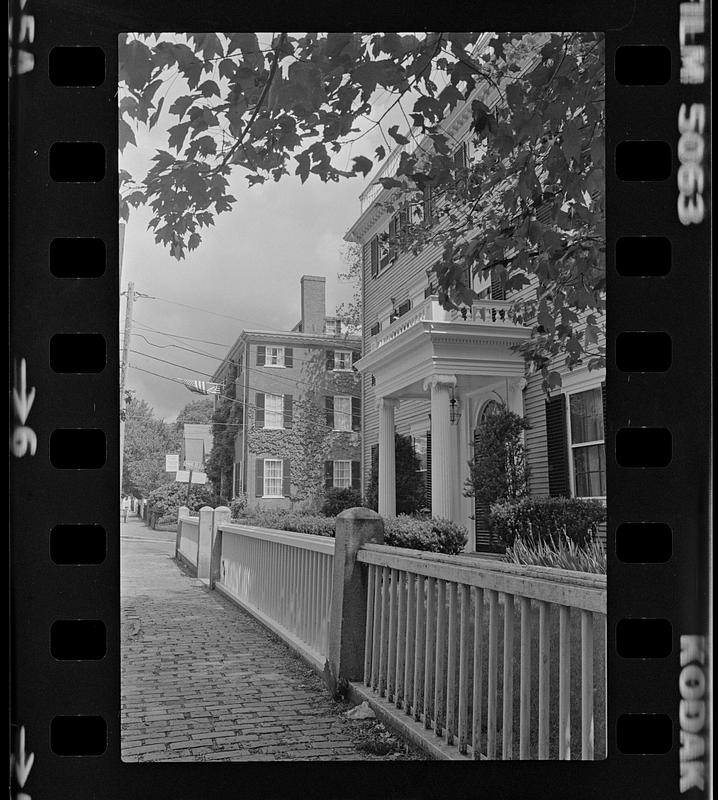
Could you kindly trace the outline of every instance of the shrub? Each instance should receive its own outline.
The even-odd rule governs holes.
[[[244,515],[247,504],[247,500],[245,495],[240,495],[231,501],[229,506],[230,510],[230,519],[237,519]]]
[[[439,518],[421,519],[407,515],[400,515],[396,517],[384,518],[385,534],[384,543],[391,546],[449,554],[461,553],[468,539],[466,529],[448,520]]]
[[[505,556],[506,561],[517,564],[535,565],[600,574],[606,574],[606,552],[602,541],[598,538],[592,538],[581,546],[566,536],[560,535],[556,540],[536,541],[530,538],[517,537],[511,547],[507,548]]]
[[[335,533],[335,518],[280,510],[265,511],[259,510],[255,513],[242,518],[240,523],[249,525],[277,530],[282,530],[315,535],[333,537]]]
[[[424,505],[426,492],[424,478],[421,469],[421,462],[415,451],[411,437],[395,434],[395,473],[396,495],[396,509],[398,514],[411,514],[417,511]],[[372,464],[366,497],[367,505],[376,511],[378,507],[378,461],[374,460]]]
[[[526,420],[505,408],[481,421],[477,429],[474,447],[474,458],[469,463],[470,476],[465,483],[465,496],[475,497],[478,504],[487,506],[497,501],[520,498],[527,494],[528,467],[526,463],[522,438],[524,432],[531,427]]]
[[[364,505],[361,494],[358,490],[350,488],[337,488],[333,487],[326,490],[323,502],[321,508],[321,513],[326,516],[333,517],[345,510],[351,508]]]
[[[514,501],[497,502],[492,505],[489,520],[490,529],[506,546],[511,546],[515,538],[530,539],[536,542],[551,540],[558,541],[562,533],[577,544],[582,545],[595,536],[598,526],[606,522],[606,508],[599,500],[541,496],[533,496]]]
[[[211,490],[205,486],[191,486],[189,500],[187,502],[187,488],[186,484],[175,482],[157,488],[148,495],[148,509],[149,515],[154,516],[155,520],[167,519],[176,520],[178,512],[180,506],[185,505],[192,511],[197,511],[204,506],[211,506],[213,498]]]

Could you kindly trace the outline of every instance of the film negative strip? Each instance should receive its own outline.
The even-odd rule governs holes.
[[[168,701],[157,688],[148,713],[131,715],[120,679],[121,664],[153,656],[128,647],[122,628],[136,624],[122,607],[121,521],[118,509],[121,466],[120,318],[122,246],[117,224],[119,199],[118,131],[119,41],[129,33],[296,29],[399,30],[409,25],[401,14],[377,7],[240,9],[229,3],[156,3],[142,10],[109,0],[93,6],[71,2],[15,0],[10,15],[10,476],[12,796],[18,798],[264,796],[469,796],[529,797],[549,791],[560,797],[701,797],[712,795],[711,735],[712,415],[710,108],[710,4],[702,2],[627,5],[556,3],[540,8],[509,2],[486,7],[412,4],[410,25],[421,30],[598,31],[605,42],[605,152],[606,345],[604,379],[582,403],[604,405],[602,434],[578,436],[580,422],[564,399],[563,422],[537,392],[536,408],[562,429],[568,495],[606,498],[605,579],[565,572],[554,588],[538,566],[517,575],[487,565],[488,584],[479,582],[463,557],[411,559],[374,545],[361,549],[370,589],[337,578],[321,572],[320,545],[308,585],[324,579],[328,637],[327,682],[338,697],[350,654],[351,592],[364,592],[360,649],[369,666],[343,686],[357,707],[382,720],[369,750],[334,741],[348,714],[337,703],[324,709],[325,724],[316,726],[315,709],[332,697],[322,684],[266,661],[210,674],[229,684],[203,698],[212,659],[199,650],[183,661],[185,692]],[[432,516],[439,516],[437,469],[451,453],[436,434],[442,396],[449,414],[443,434],[474,435],[465,420],[479,407],[460,378],[442,373],[416,391],[431,401],[433,435],[428,439]],[[192,722],[230,705],[230,718],[261,682],[274,680],[270,693],[299,709],[296,728],[250,703],[249,713],[277,745],[257,751],[246,744],[258,731],[221,724],[219,766]],[[184,523],[193,529],[198,555],[184,562],[201,579],[204,527],[208,518],[207,585],[191,583],[197,594],[225,585],[223,619],[238,638],[267,637],[270,662],[279,646],[262,627],[235,629],[227,589],[212,551],[225,519],[218,510],[179,522],[172,566],[179,582]],[[367,330],[379,320],[364,316],[362,395],[391,400],[392,365],[383,373]],[[464,646],[485,612],[488,627],[486,676],[477,644]],[[389,462],[379,449],[379,511],[397,511],[382,478]],[[367,269],[380,272],[384,241],[367,239]],[[260,478],[265,496],[284,473],[267,459]],[[542,639],[552,603],[561,609],[561,634]],[[220,393],[225,377],[220,367],[193,391]],[[506,405],[525,390],[506,367]],[[487,687],[484,710],[461,701],[480,685]],[[161,63],[131,65],[147,87]],[[390,330],[405,313],[399,296],[388,303]],[[572,651],[564,621],[579,620],[578,649]],[[395,403],[382,402],[380,412],[392,437]],[[533,664],[523,656],[535,625],[539,643]],[[253,615],[286,641],[281,624],[259,611]],[[163,725],[169,718],[185,720],[171,744]],[[277,598],[295,573],[272,573]],[[515,713],[507,690],[518,651]],[[262,419],[293,412],[268,406],[262,393]],[[157,658],[147,674],[171,670],[171,660]],[[436,639],[435,674],[429,667],[429,630]],[[294,648],[314,666],[314,650],[303,642]],[[475,106],[473,124],[498,125]],[[217,83],[196,90],[207,99],[223,91]],[[489,316],[503,308],[488,286]],[[291,742],[302,725],[312,747]],[[517,598],[516,639],[507,621]],[[560,148],[571,151],[570,130],[564,126]],[[545,494],[560,471],[549,463]],[[282,756],[285,737],[297,749],[291,759]],[[558,743],[540,745],[549,724]],[[242,406],[256,420],[260,401]],[[372,459],[366,443],[363,468],[369,475]],[[417,600],[417,587],[426,587],[426,606]],[[425,636],[409,643],[421,620]],[[465,429],[454,403],[462,398]],[[178,763],[157,763],[179,751]],[[503,654],[495,637],[500,618]],[[573,719],[573,747],[565,742]],[[579,471],[589,488],[576,488]],[[344,455],[329,464],[352,464]],[[392,146],[403,142],[395,127]]]

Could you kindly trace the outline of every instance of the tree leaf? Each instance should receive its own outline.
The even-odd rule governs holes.
[[[385,158],[386,154],[385,148],[382,146],[380,146],[376,148],[375,152],[378,160],[382,160]]]
[[[174,149],[179,153],[183,145],[191,123],[192,122],[188,121],[174,126],[168,129],[168,146]]]
[[[373,166],[373,162],[369,159],[363,156],[353,158],[353,165],[352,172],[361,172],[364,177],[372,170]]]
[[[400,145],[405,145],[409,143],[409,139],[405,136],[398,133],[398,125],[392,125],[388,130],[388,135],[396,141]]]
[[[181,119],[194,102],[197,96],[191,95],[185,95],[176,99],[169,109],[169,113],[177,116]]]
[[[120,118],[119,121],[119,146],[120,152],[123,152],[128,143],[136,146],[136,141],[134,133],[131,127],[124,119]]]
[[[221,93],[219,87],[215,81],[211,80],[207,80],[198,86],[198,89],[201,93],[203,97],[221,96]]]

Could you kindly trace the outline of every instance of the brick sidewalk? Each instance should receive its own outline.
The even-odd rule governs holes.
[[[374,760],[421,757],[414,752],[385,756],[372,756],[358,747],[367,723],[352,722],[340,716],[345,707],[331,700],[322,681],[287,646],[237,606],[183,572],[173,559],[174,534],[152,531],[132,518],[122,526],[121,606],[122,610],[121,720],[123,761]],[[395,742],[398,751],[405,751],[403,743]]]

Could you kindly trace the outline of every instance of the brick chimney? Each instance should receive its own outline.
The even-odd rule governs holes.
[[[326,311],[325,287],[326,277],[303,275],[301,279],[301,320],[302,332],[306,333],[323,334],[324,330]]]

